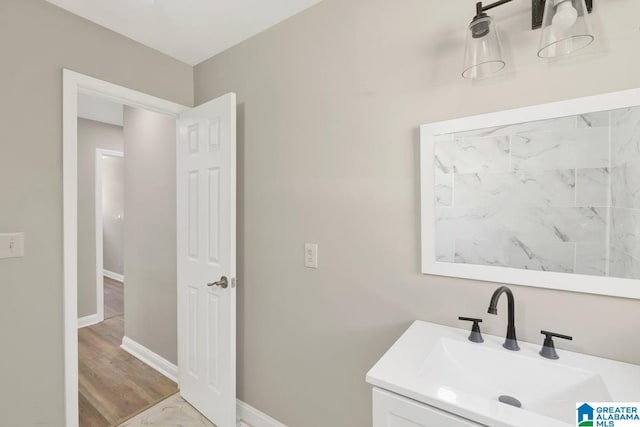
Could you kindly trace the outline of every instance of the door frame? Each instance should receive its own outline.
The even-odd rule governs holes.
[[[104,271],[103,234],[104,230],[103,209],[103,163],[104,157],[115,157],[124,158],[124,152],[99,148],[96,148],[95,159],[95,225],[96,255],[96,302],[98,323],[104,321]],[[113,272],[109,272],[120,277],[107,276],[117,281],[124,282],[124,271],[122,275]]]
[[[177,118],[181,112],[189,108],[182,105],[72,71],[67,69],[63,69],[63,182],[63,308],[64,347],[65,427],[78,427],[79,406],[78,401],[78,323],[77,300],[77,267],[78,263],[77,242],[78,198],[77,141],[78,96],[81,93],[131,106],[161,113]]]

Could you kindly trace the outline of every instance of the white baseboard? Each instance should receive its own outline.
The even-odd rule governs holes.
[[[177,383],[178,371],[177,366],[140,344],[125,336],[122,342],[121,348],[144,363],[151,367],[171,380]]]
[[[286,427],[285,425],[249,405],[241,400],[237,400],[237,417],[239,420],[238,427]]]
[[[82,328],[96,324],[101,322],[105,319],[99,318],[101,317],[97,314],[92,314],[94,315],[89,315],[78,319],[78,328]]]
[[[104,269],[103,271],[103,275],[106,277],[119,282],[124,283],[124,276],[120,274]]]

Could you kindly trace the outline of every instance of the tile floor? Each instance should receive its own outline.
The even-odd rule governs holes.
[[[178,394],[175,394],[127,421],[119,425],[119,427],[141,427],[145,426],[152,427],[216,427],[189,404]]]

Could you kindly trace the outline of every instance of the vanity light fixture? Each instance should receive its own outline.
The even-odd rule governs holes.
[[[504,68],[506,64],[502,56],[502,50],[499,35],[493,19],[484,12],[488,10],[513,0],[502,0],[495,3],[485,6],[479,1],[476,5],[476,15],[469,25],[466,42],[464,66],[462,74],[463,78],[473,79],[486,77],[499,71]]]
[[[592,7],[592,0],[588,6],[585,0],[543,0],[534,0],[534,3],[545,3],[543,16],[542,31],[538,54],[539,58],[551,58],[570,54],[587,46],[593,42],[594,38],[589,25],[587,16]]]
[[[589,45],[594,39],[587,18],[593,7],[593,0],[532,0],[532,29],[543,27],[538,54],[539,58],[550,58],[570,54]],[[469,26],[466,41],[464,64],[462,76],[468,79],[476,79],[489,76],[503,69],[507,63],[503,60],[500,38],[494,20],[484,12],[514,0],[500,0],[494,3],[484,6],[481,2],[476,3],[476,14]]]

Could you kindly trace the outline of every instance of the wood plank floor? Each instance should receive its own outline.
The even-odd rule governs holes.
[[[177,385],[173,382],[120,348],[124,332],[124,315],[117,315],[98,324],[78,330],[79,362],[79,414],[81,427],[107,427],[117,425],[150,406],[177,392]],[[107,300],[107,284],[105,280],[105,304]],[[112,304],[113,312],[117,312],[117,304]]]
[[[105,319],[109,319],[109,318],[124,314],[124,285],[122,283],[106,277],[104,279],[104,315]]]

